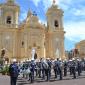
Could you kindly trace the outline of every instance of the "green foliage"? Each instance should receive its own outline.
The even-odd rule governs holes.
[[[1,71],[1,72],[4,76],[6,74],[6,70],[3,68]]]
[[[6,67],[5,65],[1,71],[1,72],[4,76],[5,74],[9,74],[9,66],[6,65]]]

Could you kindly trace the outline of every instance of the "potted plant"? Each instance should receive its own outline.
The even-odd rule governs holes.
[[[4,67],[1,72],[3,76],[4,75],[6,74],[6,69]]]
[[[6,71],[6,74],[9,75],[9,66],[7,66],[5,67]]]

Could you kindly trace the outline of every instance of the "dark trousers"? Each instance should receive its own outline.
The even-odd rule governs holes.
[[[81,74],[81,67],[78,67],[77,71],[78,69],[78,76],[82,75]]]
[[[54,69],[55,77],[56,79],[57,77],[57,69]]]
[[[67,76],[67,68],[64,68],[64,76]]]
[[[62,69],[59,68],[58,71],[59,69],[60,80],[62,80]]]
[[[72,67],[72,70],[73,78],[76,78],[76,71],[75,67]]]
[[[42,79],[45,79],[45,69],[42,69]]]
[[[34,71],[30,73],[29,76],[30,83],[33,83],[34,81]]]
[[[45,73],[47,78],[46,81],[49,81],[51,76],[50,74],[50,70],[49,69],[45,69]]]
[[[39,69],[38,72],[39,78],[41,78],[41,69]]]
[[[36,75],[37,77],[38,75],[38,69],[35,69]]]
[[[68,68],[70,69],[70,75],[72,75],[72,67]]]
[[[16,85],[17,79],[17,77],[10,77],[10,85]]]

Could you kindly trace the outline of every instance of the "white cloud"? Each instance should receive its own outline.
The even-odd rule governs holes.
[[[20,17],[20,21],[24,21],[22,20],[26,19],[27,15],[27,13],[25,12],[23,12]]]
[[[66,23],[64,27],[65,27],[65,31],[66,31],[65,37],[71,40],[72,41],[78,42],[79,41],[85,39],[85,21],[81,21],[83,22],[70,22]]]
[[[37,4],[41,1],[39,0],[32,0],[37,7],[39,5]]]
[[[58,0],[58,3],[61,4],[61,3],[65,4],[69,4],[69,5],[74,1],[72,0]]]
[[[74,15],[79,16],[85,16],[85,7],[80,9],[75,9],[73,12]]]
[[[36,6],[37,6],[40,1],[44,1],[43,2],[46,7],[48,3],[50,6],[53,2],[53,0],[32,0]],[[74,1],[72,0],[55,0],[56,2],[56,4],[62,4],[60,3],[68,4],[72,4],[70,3]]]
[[[64,9],[62,10],[67,11],[69,9],[69,5],[63,4],[59,6],[62,8],[60,9]]]
[[[85,21],[81,21],[81,19],[79,22],[75,22],[75,21],[70,22],[70,21],[69,19],[67,24],[65,21],[65,26],[64,27],[66,32],[65,36],[67,36],[65,37],[73,41],[77,41],[76,42],[82,39],[85,39],[85,27],[84,29],[85,25]],[[80,2],[84,2],[84,0],[77,0],[77,2],[74,0],[56,0],[56,4],[57,4],[65,10],[63,11],[67,10],[66,14],[68,12],[71,14],[77,16],[85,15],[85,7],[83,6],[79,7],[81,8],[76,8],[76,4],[75,6],[72,5],[76,3],[80,4]],[[45,10],[49,7],[51,6],[53,0],[43,0],[43,5],[45,6]],[[36,6],[37,4],[38,6],[39,1],[42,1],[40,0],[33,0]],[[68,11],[69,7],[71,9]],[[74,18],[73,16],[72,18]],[[79,16],[78,18],[80,18]]]
[[[70,3],[71,4],[75,1],[71,0],[56,0],[56,4],[60,6],[58,7],[64,8],[62,9],[66,10],[70,7]],[[40,5],[38,4],[40,1],[44,2],[41,4],[43,4],[45,8],[44,9],[45,11],[52,5],[53,1],[54,0],[32,0],[36,6]]]
[[[40,5],[38,3],[41,1],[42,1],[45,8],[43,9],[45,10],[52,4],[52,0],[36,0],[32,0],[36,6]]]
[[[40,23],[43,25],[47,26],[47,22],[42,20],[39,20],[39,24]]]

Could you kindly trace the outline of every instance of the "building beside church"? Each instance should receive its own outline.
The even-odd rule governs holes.
[[[77,43],[76,42],[75,48],[78,49],[79,53],[79,57],[81,58],[85,58],[85,40],[83,40],[81,41]]]
[[[47,26],[43,25],[44,24],[39,23],[39,21],[38,17],[34,14],[33,14],[31,10],[28,10],[27,18],[20,24],[19,23],[19,17],[20,9],[19,5],[16,4],[14,0],[7,0],[6,3],[0,4],[0,52],[1,56],[3,53],[4,55],[4,58],[8,58],[10,60],[15,59],[20,60],[27,59],[31,59],[32,54],[32,50],[34,49],[37,55],[37,58],[42,58],[40,57],[49,58],[62,58],[62,60],[65,56],[64,43],[64,31],[62,17],[63,19],[63,12],[62,10],[58,8],[58,7],[54,2],[50,8],[49,7],[46,13],[47,21]],[[4,53],[3,52],[4,49]]]

